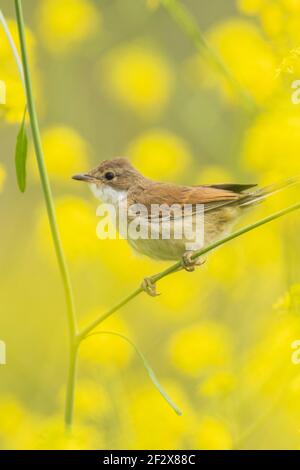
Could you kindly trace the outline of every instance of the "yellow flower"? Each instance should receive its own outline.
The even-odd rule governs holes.
[[[280,34],[283,29],[285,25],[285,21],[286,21],[284,13],[280,5],[276,4],[270,4],[263,8],[260,14],[261,22],[264,29],[266,33],[270,36],[274,36]]]
[[[24,408],[18,401],[13,398],[6,396],[1,396],[0,403],[1,422],[0,433],[1,437],[10,438],[14,436],[16,429],[20,429],[24,424],[27,424],[28,420],[28,415]]]
[[[279,311],[283,313],[293,312],[297,313],[297,310],[300,306],[300,284],[290,285],[288,292],[285,293],[274,305],[274,309]]]
[[[2,116],[9,122],[13,123],[21,121],[24,113],[25,103],[25,96],[21,80],[14,56],[12,52],[6,36],[2,28],[0,28],[0,55],[1,59],[0,64],[0,78],[5,82],[6,88],[6,103],[0,106],[0,116]],[[40,91],[35,63],[35,41],[32,33],[26,26],[25,31],[27,48],[31,72],[34,84],[35,94],[39,100]],[[11,34],[16,45],[19,51],[18,32],[16,22],[13,20],[8,20],[7,22]]]
[[[287,32],[290,37],[290,39],[292,42],[293,45],[294,43],[297,47],[299,45],[300,37],[300,15],[291,15],[286,25]]]
[[[215,418],[208,416],[203,418],[199,424],[199,428],[195,436],[195,446],[202,450],[228,450],[232,449],[233,444],[233,440],[230,431],[225,423]]]
[[[300,13],[300,4],[298,0],[281,0],[282,4],[289,12],[294,13]]]
[[[196,181],[197,184],[210,184],[227,183],[231,183],[235,179],[234,178],[229,171],[228,171],[223,167],[216,165],[209,165],[211,166],[207,166],[203,167],[199,173],[199,176],[197,176]]]
[[[195,421],[189,401],[183,390],[175,383],[168,381],[162,381],[162,385],[168,394],[174,402],[184,413],[179,418],[163,399],[159,393],[151,383],[146,383],[142,385],[138,382],[132,392],[133,398],[130,404],[130,412],[133,428],[133,443],[131,443],[130,448],[147,449],[176,449],[180,448],[190,435],[192,429],[195,425]]]
[[[56,202],[56,211],[64,248],[67,256],[70,261],[77,262],[87,259],[95,259],[99,247],[99,241],[96,236],[95,212],[91,206],[86,202],[78,198],[70,197],[60,197]],[[47,216],[43,208],[38,218],[37,227],[37,235],[40,246],[44,253],[52,260],[54,260],[54,253],[50,236],[49,224]]]
[[[295,44],[299,41],[300,35],[299,31],[300,19],[300,4],[298,0],[280,0],[276,1],[270,0],[237,0],[238,6],[239,8],[244,14],[257,16],[260,20],[264,31],[271,37],[276,36],[279,41],[275,46],[282,46],[284,51],[288,43]]]
[[[245,241],[236,242],[236,243],[224,245],[218,252],[209,254],[207,261],[203,267],[205,270],[205,275],[208,281],[213,282],[216,286],[217,282],[221,286],[227,286],[227,290],[233,288],[240,279],[243,274],[243,258],[247,255],[243,252],[241,253],[241,244],[245,243]],[[236,258],[238,256],[241,262],[232,264],[232,259]]]
[[[280,391],[286,382],[286,377],[283,381],[283,374],[288,374],[290,369],[295,367],[291,361],[291,355],[293,351],[291,345],[294,340],[299,338],[300,331],[300,327],[298,318],[293,311],[280,315],[274,316],[274,312],[271,312],[269,316],[264,323],[264,329],[262,329],[258,337],[259,338],[252,351],[248,352],[249,359],[242,370],[243,375],[241,379],[248,391],[254,390],[266,395],[273,396]]]
[[[59,55],[76,49],[77,44],[91,37],[99,27],[101,23],[101,14],[89,0],[40,0],[36,14],[38,31],[46,48],[53,53]]]
[[[72,429],[72,433],[66,433],[62,421],[61,416],[52,416],[43,420],[31,444],[31,448],[37,450],[42,449],[57,450],[69,450],[100,449],[104,447],[103,437],[96,428],[85,425],[79,425],[75,423]]]
[[[296,175],[300,173],[300,161],[299,157],[300,151],[300,116],[298,110],[291,109],[283,110],[276,110],[259,115],[247,132],[245,138],[243,146],[243,156],[244,160],[249,167],[259,172],[268,172],[271,168],[274,173],[276,172],[280,178],[287,176]]]
[[[6,103],[6,85],[4,81],[0,80],[0,105],[2,105]]]
[[[180,178],[182,179],[182,174],[189,169],[192,162],[192,157],[190,151],[186,142],[179,137],[169,132],[162,129],[158,129],[149,131],[139,136],[130,143],[128,150],[128,154],[132,162],[145,176],[156,179],[163,178],[169,180]]]
[[[6,177],[6,171],[3,165],[0,164],[0,193],[3,189]]]
[[[171,339],[169,346],[169,352],[171,360],[174,366],[187,375],[196,376],[207,367],[220,366],[228,364],[231,358],[230,334],[228,329],[224,326],[213,322],[203,322],[187,328],[175,334]]]
[[[277,63],[277,59],[268,43],[264,40],[256,26],[246,21],[239,19],[232,19],[223,22],[212,28],[206,37],[210,43],[216,50],[224,63],[239,84],[244,87],[257,102],[261,103],[268,99],[276,89],[278,83],[275,79],[275,75]],[[216,71],[210,70],[206,66],[205,71],[205,86],[217,86],[225,96],[232,101],[237,99],[232,86],[223,75]],[[203,71],[203,60],[199,62]]]
[[[267,0],[237,0],[238,7],[242,13],[246,14],[247,15],[256,15],[262,8],[265,4]]]
[[[72,181],[70,177],[76,173],[90,169],[89,156],[90,150],[88,145],[80,135],[74,130],[65,126],[57,126],[46,129],[42,133],[42,143],[45,154],[47,169],[50,176],[57,181],[61,181],[65,184]],[[38,180],[38,174],[33,149],[31,155],[31,162],[34,162],[34,175]]]
[[[151,115],[159,113],[167,104],[172,88],[173,78],[170,67],[165,58],[155,51],[138,45],[130,44],[121,47],[111,52],[107,56],[99,65],[99,74],[102,82],[102,75],[104,75],[106,86],[112,96],[121,103],[141,115]]]
[[[92,335],[84,341],[81,347],[81,358],[88,364],[102,368],[108,373],[114,372],[116,368],[121,368],[127,366],[134,353],[132,346],[118,336],[105,334]],[[110,331],[123,334],[131,339],[130,336],[131,336],[127,326],[120,318],[112,317],[105,321],[105,326],[99,326],[98,330]],[[85,325],[100,316],[105,310],[97,309],[85,316],[84,321]]]
[[[105,389],[101,385],[90,380],[80,380],[76,387],[75,404],[76,415],[78,415],[85,419],[90,420],[98,419],[108,414],[111,409],[111,405],[109,397]]]
[[[20,450],[29,448],[33,448],[32,439],[37,430],[37,427],[40,423],[38,418],[32,411],[26,410],[24,406],[16,399],[11,396],[2,395],[0,398],[0,406],[1,420],[2,422],[0,430],[0,436],[1,448],[6,450],[9,449],[18,449]]]
[[[223,371],[220,371],[213,374],[206,379],[201,384],[199,388],[200,395],[203,395],[208,397],[221,396],[226,395],[231,392],[235,387],[235,378],[232,373],[227,372]]]
[[[187,316],[190,318],[198,317],[199,313],[196,307],[199,293],[199,276],[187,277],[185,271],[181,273],[177,273],[173,276],[169,276],[162,281],[161,285],[158,286],[158,291],[162,291],[163,295],[159,296],[157,300],[158,304],[162,307],[163,311],[159,310],[154,312],[161,320],[163,319],[167,322],[182,321],[186,321]],[[154,272],[159,270],[157,266]]]
[[[300,47],[299,47],[289,51],[282,61],[277,70],[277,75],[284,74],[290,75],[294,74],[298,74],[300,71]],[[290,76],[289,78],[289,86],[290,84]]]
[[[159,269],[159,263],[146,257],[139,256],[135,253],[126,240],[118,238],[116,239],[110,239],[98,240],[99,248],[98,256],[99,260],[112,275],[120,280],[123,284],[129,282],[139,282],[142,276],[147,272],[154,272]],[[124,264],[120,260],[127,260],[125,261],[131,265],[131,275],[129,278],[127,270],[124,270]],[[95,223],[96,225],[99,219],[95,218]]]

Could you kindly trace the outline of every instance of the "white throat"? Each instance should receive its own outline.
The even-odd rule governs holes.
[[[89,186],[91,190],[95,197],[105,203],[114,204],[112,205],[118,206],[127,196],[127,191],[125,190],[118,190],[111,187],[107,185],[103,185],[99,186],[94,183],[90,183]]]

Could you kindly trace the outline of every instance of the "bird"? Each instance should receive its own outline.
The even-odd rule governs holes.
[[[112,204],[115,209],[119,209],[122,203],[126,200],[128,210],[123,214],[128,225],[138,214],[130,212],[131,207],[146,208],[145,214],[138,211],[141,220],[150,227],[150,233],[156,236],[140,238],[131,236],[129,232],[127,239],[132,248],[139,253],[158,260],[181,260],[182,268],[188,271],[194,271],[195,267],[204,263],[206,259],[200,258],[194,259],[194,251],[199,248],[196,242],[198,240],[196,232],[193,240],[187,238],[183,232],[180,237],[174,235],[180,219],[178,214],[183,215],[185,207],[191,208],[188,217],[188,226],[195,228],[197,212],[203,216],[203,231],[202,248],[229,234],[235,224],[245,210],[264,200],[268,196],[296,182],[297,178],[291,178],[283,182],[260,188],[255,184],[217,184],[190,186],[152,180],[141,174],[126,157],[116,157],[109,160],[104,160],[96,167],[86,172],[71,176],[75,180],[87,182],[96,198],[107,204]],[[155,287],[150,278],[145,278],[142,285],[143,289],[150,295],[156,295]],[[162,227],[163,221],[168,221],[171,227],[167,238],[162,238]],[[153,206],[163,207],[161,211],[152,213]],[[192,245],[194,249],[186,248]]]

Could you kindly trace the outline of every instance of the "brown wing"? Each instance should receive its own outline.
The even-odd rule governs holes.
[[[130,199],[129,203],[137,203],[145,205],[150,213],[150,204],[165,204],[169,205],[176,204],[183,206],[186,204],[205,204],[205,211],[214,209],[225,204],[231,204],[244,198],[248,193],[241,192],[247,188],[251,187],[248,185],[242,189],[240,185],[223,185],[201,186],[190,187],[188,186],[181,186],[165,183],[153,183],[144,188],[140,188],[130,195]],[[234,188],[234,191],[228,188]]]

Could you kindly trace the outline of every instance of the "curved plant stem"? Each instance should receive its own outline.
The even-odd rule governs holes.
[[[178,407],[171,399],[161,385],[156,376],[156,375],[146,359],[144,355],[132,340],[123,334],[117,332],[111,331],[106,331],[102,330],[100,331],[96,331],[91,333],[84,338],[85,340],[92,336],[99,335],[112,335],[120,338],[127,342],[133,348],[143,364],[143,365],[147,372],[149,377],[156,388],[162,396],[175,412],[178,416],[182,416],[182,411]]]
[[[194,253],[191,259],[195,259],[236,238],[242,235],[279,218],[292,212],[300,209],[300,202],[295,204],[270,215],[254,223],[242,228],[219,240]],[[128,296],[106,312],[97,318],[78,334],[78,338],[80,342],[85,337],[96,327],[106,319],[141,293],[145,291],[140,286]],[[156,283],[169,275],[174,273],[182,267],[182,262],[179,261],[163,271],[154,275],[150,278],[153,283]]]
[[[161,4],[186,35],[192,42],[197,50],[206,56],[207,58],[228,81],[232,87],[238,94],[245,107],[249,112],[253,112],[257,107],[251,96],[241,85],[230,71],[214,49],[209,44],[206,40],[195,18],[185,5],[181,4],[178,0],[160,0]]]
[[[120,309],[136,297],[141,293],[143,292],[143,291],[142,287],[140,287],[135,290],[129,295],[119,302],[113,307],[111,308],[99,317],[97,318],[79,333],[78,337],[79,341],[83,340],[89,333],[107,318]]]
[[[76,365],[76,357],[77,353],[74,344],[77,333],[77,323],[75,313],[74,301],[71,283],[58,228],[52,192],[50,186],[45,163],[41,141],[40,133],[33,95],[31,77],[29,67],[25,36],[25,31],[21,0],[15,0],[16,15],[20,44],[25,86],[28,110],[30,118],[31,129],[40,178],[48,216],[50,228],[60,272],[64,290],[67,307],[67,312],[70,340],[70,364],[67,397],[67,410],[66,414],[68,418],[67,426],[71,424],[73,411],[73,391],[68,388],[70,387],[74,388]],[[70,378],[70,372],[74,377]]]

